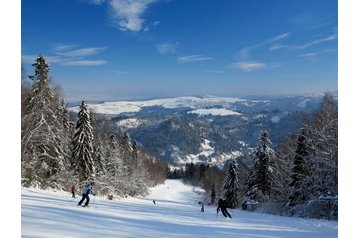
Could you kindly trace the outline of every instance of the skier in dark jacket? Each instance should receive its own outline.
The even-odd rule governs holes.
[[[94,195],[96,194],[93,191],[93,187],[94,183],[92,182],[90,183],[88,183],[85,187],[82,194],[82,198],[79,202],[78,205],[81,205],[84,200],[86,199],[86,202],[84,206],[83,207],[89,206],[88,205],[90,200],[89,195],[90,193]]]
[[[221,210],[221,211],[224,217],[227,217],[232,218],[228,211],[227,212],[226,204],[224,200],[220,198],[218,201],[217,213],[218,215],[220,208]]]

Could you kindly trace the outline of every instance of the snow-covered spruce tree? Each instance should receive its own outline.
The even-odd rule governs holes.
[[[119,196],[126,194],[126,190],[124,185],[126,180],[125,171],[121,154],[120,152],[119,143],[115,136],[112,133],[106,141],[105,151],[104,155],[105,161],[105,174],[101,177],[103,181],[104,185],[101,189],[103,189],[103,193],[114,193]]]
[[[327,196],[334,196],[338,195],[338,103],[331,94],[326,93],[322,99],[320,107],[314,114],[304,118],[303,125],[305,129],[306,135],[310,142],[309,152],[310,150],[310,160],[311,178],[313,182],[312,187],[313,192],[312,197]]]
[[[227,206],[230,208],[237,208],[240,204],[240,197],[239,199],[240,192],[239,177],[237,165],[235,160],[232,160],[228,169],[226,177],[223,184],[223,196],[226,201]]]
[[[135,162],[137,162],[133,160],[133,151],[131,139],[127,133],[124,133],[124,135],[119,141],[120,147],[119,147],[122,160],[123,160],[124,170],[125,173],[128,178],[132,176],[133,170],[136,165]]]
[[[93,180],[95,176],[95,170],[93,158],[93,129],[90,123],[90,114],[88,110],[87,105],[82,101],[78,115],[74,137],[72,141],[73,146],[72,155],[72,159],[74,163],[75,170],[78,177],[79,182],[82,183],[88,180]]]
[[[306,202],[310,196],[311,179],[310,175],[309,160],[308,144],[304,129],[301,129],[301,132],[297,139],[297,145],[295,153],[296,153],[294,158],[291,177],[291,182],[289,185],[291,189],[291,193],[288,198],[288,202],[287,205],[292,206]]]
[[[67,108],[62,99],[61,106],[61,113],[63,129],[62,131],[63,141],[62,139],[64,157],[65,159],[66,170],[69,171],[71,168],[72,146],[72,139],[74,131],[73,123],[71,122],[69,113]]]
[[[262,131],[259,145],[256,149],[254,153],[254,164],[252,170],[249,175],[247,180],[247,184],[246,197],[252,200],[259,201],[265,201],[269,199],[273,191],[277,191],[281,187],[279,179],[279,172],[277,168],[275,152],[269,146],[271,143],[268,137],[268,133],[266,131]]]
[[[134,141],[132,145],[132,153],[133,167],[131,176],[130,180],[132,181],[132,185],[130,190],[129,193],[131,195],[135,195],[139,194],[144,195],[147,193],[147,185],[148,181],[147,181],[149,178],[147,170],[142,160],[144,157],[141,152],[137,146],[136,142]]]
[[[27,186],[39,186],[43,188],[50,187],[57,188],[61,188],[61,174],[64,170],[63,143],[63,127],[61,117],[61,106],[58,98],[55,97],[50,86],[49,72],[50,68],[44,57],[40,55],[33,65],[35,68],[35,74],[29,77],[33,80],[32,90],[26,101],[24,112],[22,116],[21,125],[22,132],[21,137],[21,161],[22,185]]]

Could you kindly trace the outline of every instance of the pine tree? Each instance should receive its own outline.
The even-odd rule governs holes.
[[[256,149],[254,153],[254,165],[252,170],[248,178],[247,183],[247,189],[246,196],[253,200],[265,200],[265,197],[269,198],[273,190],[280,186],[279,181],[277,165],[275,164],[276,160],[275,152],[269,147],[271,143],[268,137],[268,133],[264,130],[261,134],[259,145]]]
[[[61,174],[64,170],[63,146],[62,142],[63,128],[60,117],[61,111],[61,106],[57,97],[55,97],[50,85],[49,72],[50,68],[44,57],[40,55],[33,65],[35,68],[35,74],[30,77],[34,82],[29,96],[26,101],[26,106],[23,113],[21,122],[22,132],[21,144],[22,176],[22,184],[26,186],[56,187],[55,188],[61,187],[60,182]]]
[[[308,157],[309,156],[307,140],[304,129],[301,129],[301,132],[297,139],[297,146],[296,148],[291,177],[292,182],[288,185],[291,187],[292,191],[288,199],[288,205],[292,206],[301,203],[305,202],[309,197],[310,176],[309,164]]]
[[[93,180],[95,176],[95,171],[93,157],[93,131],[92,127],[90,123],[90,115],[86,104],[82,101],[78,114],[78,118],[74,135],[73,142],[73,147],[72,156],[74,163],[75,169],[78,175],[79,182],[84,182],[88,180]]]
[[[235,160],[233,160],[230,164],[229,168],[227,172],[227,175],[224,181],[223,188],[223,194],[224,198],[226,201],[227,206],[231,208],[235,208],[239,206],[239,199],[240,191],[239,178],[237,165]]]

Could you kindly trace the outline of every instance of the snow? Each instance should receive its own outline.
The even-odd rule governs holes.
[[[306,107],[307,103],[311,101],[311,99],[309,98],[305,98],[307,99],[304,99],[297,104],[296,103],[296,107],[301,107],[302,108]]]
[[[200,206],[195,202],[200,200],[200,196],[197,192],[204,192],[199,188],[185,185],[179,180],[167,180],[164,184],[151,188],[149,197],[141,198],[127,198],[110,200],[100,197],[91,197],[90,207],[86,208],[76,206],[80,198],[72,198],[70,192],[44,190],[25,188],[21,188],[21,235],[25,238],[36,237],[40,238],[45,237],[59,238],[74,237],[143,237],[147,238],[154,237],[214,237],[281,238],[299,238],[338,237],[338,226],[337,221],[285,217],[249,212],[236,209],[228,209],[234,219],[226,219],[220,213],[217,217],[215,206],[205,206],[205,212],[200,212]],[[156,206],[151,200],[156,199]]]
[[[277,116],[273,116],[271,119],[271,122],[274,123],[278,123],[280,121],[280,117],[276,115]]]
[[[141,120],[134,118],[127,118],[129,119],[124,119],[119,121],[116,123],[118,127],[127,128],[125,129],[135,128],[146,122],[145,120]]]
[[[204,143],[201,143],[201,149],[200,147],[201,152],[195,155],[194,154],[190,154],[186,156],[186,159],[188,159],[184,162],[189,163],[187,162],[192,163],[190,162],[197,163],[202,162],[200,159],[200,157],[204,157],[208,158],[209,157],[213,154],[215,153],[215,152],[214,148],[210,146],[210,140],[204,139]]]
[[[240,103],[248,106],[252,106],[262,101],[254,100],[249,100],[237,98],[227,97],[217,97],[209,96],[207,97],[179,97],[173,98],[157,99],[142,101],[128,101],[106,102],[98,104],[94,104],[88,103],[88,108],[96,112],[97,113],[113,115],[117,115],[123,113],[132,113],[139,112],[142,108],[146,107],[155,106],[161,106],[164,108],[175,108],[186,107],[194,109],[200,109],[210,107],[221,106],[226,108],[230,108],[234,103]],[[220,113],[229,113],[231,115],[238,112],[228,110]],[[70,107],[69,110],[77,112],[79,107]],[[218,113],[219,111],[212,110],[212,113]]]
[[[236,115],[241,115],[243,114],[234,111],[223,108],[214,108],[210,109],[198,109],[191,111],[190,111],[187,113],[199,114],[200,116],[207,115],[221,116]]]

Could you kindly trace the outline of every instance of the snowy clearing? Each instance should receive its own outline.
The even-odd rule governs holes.
[[[151,189],[150,195],[146,198],[133,198],[109,200],[105,198],[91,196],[90,207],[84,208],[76,205],[80,197],[72,198],[69,192],[43,190],[22,188],[21,225],[21,231],[22,237],[50,237],[54,238],[61,237],[170,237],[202,237],[279,238],[279,237],[298,238],[338,237],[338,223],[334,221],[285,217],[242,211],[238,209],[228,209],[234,219],[226,219],[221,214],[217,215],[215,206],[205,206],[205,212],[200,212],[200,206],[196,203],[200,198],[201,189],[185,185],[179,180],[167,180],[165,184],[159,185]],[[155,198],[156,205],[152,204]]]

